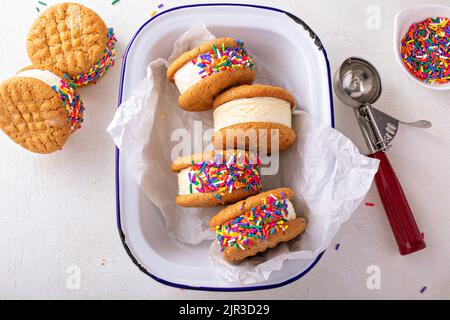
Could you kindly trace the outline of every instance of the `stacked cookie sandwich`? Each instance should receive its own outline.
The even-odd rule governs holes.
[[[281,151],[287,150],[296,140],[296,134],[292,127],[292,111],[295,106],[295,99],[292,94],[282,88],[264,85],[243,85],[245,86],[234,87],[220,95],[216,98],[213,105],[214,127],[216,133],[213,138],[213,143],[216,148],[239,148],[263,151],[263,149],[270,153],[274,149]],[[252,144],[252,132],[256,142]]]

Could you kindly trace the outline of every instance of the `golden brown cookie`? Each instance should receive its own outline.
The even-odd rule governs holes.
[[[274,152],[273,148],[278,148],[279,152],[287,149],[296,141],[296,134],[292,128],[292,110],[295,106],[295,97],[285,89],[266,85],[245,85],[228,90],[216,98],[213,105],[214,111],[214,125],[216,133],[213,137],[213,144],[215,148],[237,148],[261,152]]]
[[[215,97],[228,88],[244,84],[250,84],[255,80],[256,74],[252,58],[245,49],[244,45],[241,41],[230,38],[221,38],[206,43],[183,54],[170,65],[167,72],[168,79],[176,84],[181,94],[179,101],[180,107],[187,111],[195,112],[211,109]]]
[[[80,127],[83,119],[84,108],[78,93],[73,85],[64,81],[61,74],[55,70],[50,71],[40,66],[31,66],[20,71],[16,76],[5,81],[0,86],[0,128],[15,142],[31,152],[44,154],[48,154],[62,149],[70,135]]]
[[[295,210],[290,200],[294,195],[293,190],[288,188],[279,188],[254,196],[230,206],[224,209],[211,219],[210,224],[212,230],[216,232],[218,241],[222,249],[223,253],[224,259],[230,262],[238,262],[250,257],[254,256],[276,246],[281,243],[289,241],[300,235],[306,228],[306,220],[302,218],[296,218]]]
[[[238,262],[250,257],[252,257],[267,250],[275,247],[281,243],[290,241],[294,239],[298,236],[303,233],[307,225],[306,219],[301,218],[297,218],[297,219],[289,221],[285,224],[289,227],[283,232],[278,232],[271,236],[267,239],[263,240],[259,239],[254,240],[252,246],[244,245],[245,250],[240,249],[242,248],[230,247],[226,248],[223,253],[224,259],[230,262]]]
[[[28,34],[27,45],[28,54],[33,64],[51,67],[66,75],[78,86],[82,86],[93,83],[104,75],[114,63],[116,58],[116,40],[112,29],[108,29],[103,20],[93,10],[76,3],[61,3],[51,7],[41,14],[33,24]]]
[[[260,164],[259,159],[252,154],[247,152],[236,150],[229,150],[225,151],[213,151],[181,158],[175,161],[171,167],[174,172],[178,172],[178,176],[179,194],[176,199],[176,203],[180,206],[187,207],[213,207],[233,203],[259,193],[261,189]]]

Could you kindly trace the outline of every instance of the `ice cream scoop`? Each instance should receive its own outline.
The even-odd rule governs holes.
[[[378,190],[390,224],[401,254],[406,255],[424,249],[426,245],[399,181],[386,155],[397,132],[400,121],[378,110],[372,106],[379,98],[382,92],[381,77],[373,65],[362,59],[353,57],[346,60],[336,73],[334,84],[336,94],[343,103],[354,108],[357,119],[370,152],[368,156],[380,160],[380,167],[375,179]],[[424,120],[408,124],[409,125],[422,128],[432,127],[430,122]]]

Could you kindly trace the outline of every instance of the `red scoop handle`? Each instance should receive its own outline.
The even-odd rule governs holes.
[[[381,151],[369,156],[372,158],[380,160],[380,166],[375,178],[376,184],[385,210],[400,251],[401,255],[407,255],[420,250],[424,249],[426,245],[422,235],[417,225],[407,200],[400,183],[385,153]]]

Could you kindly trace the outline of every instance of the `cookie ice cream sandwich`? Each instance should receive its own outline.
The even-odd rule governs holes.
[[[176,199],[176,203],[180,206],[185,207],[213,207],[233,203],[259,193],[261,189],[260,165],[261,165],[259,158],[251,153],[235,150],[227,151],[213,151],[181,158],[175,161],[172,165],[172,171],[177,172],[178,176],[179,194]]]
[[[223,252],[224,259],[230,262],[238,262],[274,247],[281,243],[289,241],[295,238],[304,232],[307,224],[305,219],[301,218],[297,218],[295,210],[291,201],[294,196],[294,190],[287,188],[280,188],[274,190],[262,193],[230,206],[224,209],[211,219],[210,224],[211,229],[217,234],[217,240]]]
[[[76,88],[72,83],[66,81],[63,75],[56,70],[49,70],[41,66],[30,66],[19,72],[16,76],[5,81],[0,86],[0,128],[15,142],[31,152],[43,154],[48,154],[62,149],[71,134],[81,127],[84,111],[84,107]]]
[[[295,106],[295,98],[290,92],[282,88],[264,85],[245,85],[230,89],[216,98],[213,105],[215,134],[213,138],[213,143],[216,148],[227,148],[256,149],[260,150],[260,144],[264,142],[267,144],[267,149],[270,153],[272,144],[271,138],[273,133],[279,133],[279,149],[282,151],[290,147],[296,141],[296,134],[292,127],[292,111]],[[249,137],[254,137],[252,141]]]
[[[104,21],[92,10],[76,3],[62,3],[50,7],[38,17],[31,27],[27,40],[27,50],[32,63],[54,68],[69,78],[76,86],[82,86],[94,83],[99,79],[114,65],[116,57],[116,40],[113,29],[108,29]]]
[[[187,111],[195,112],[211,109],[215,97],[225,90],[231,87],[244,84],[251,84],[255,80],[256,74],[252,58],[248,53],[242,41],[231,38],[220,38],[204,44],[183,54],[174,61],[168,68],[167,75],[169,81],[175,83],[181,95],[179,99],[179,103],[180,107]]]

